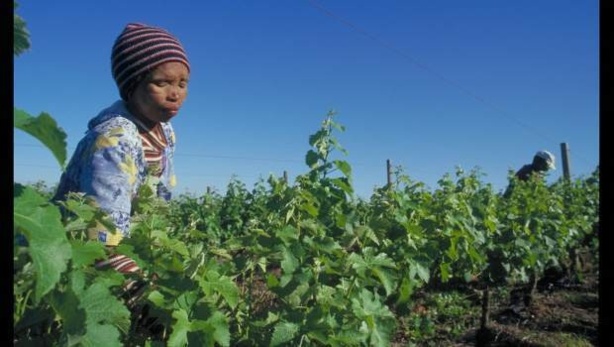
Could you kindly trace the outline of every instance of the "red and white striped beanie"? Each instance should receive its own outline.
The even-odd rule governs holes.
[[[190,67],[186,53],[183,47],[177,38],[164,29],[139,23],[129,23],[117,38],[113,46],[111,58],[112,62],[112,73],[120,92],[121,97],[126,100],[136,85],[137,77],[152,70],[157,66],[164,63],[174,61],[184,63],[189,71]]]

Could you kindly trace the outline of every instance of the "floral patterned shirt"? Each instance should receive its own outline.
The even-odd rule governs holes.
[[[128,111],[123,101],[119,100],[101,112],[88,123],[88,130],[79,143],[65,171],[62,175],[54,200],[62,200],[68,192],[81,192],[93,197],[102,209],[109,214],[120,232],[119,239],[129,236],[130,220],[132,201],[141,186],[151,178],[158,184],[157,189],[158,195],[168,200],[170,196],[169,190],[176,184],[172,163],[175,145],[174,131],[170,123],[160,123],[168,145],[162,152],[162,170],[158,177],[149,177],[148,163],[145,159],[142,141],[139,129],[145,126]],[[117,244],[119,240],[113,241],[107,240],[112,237],[105,230],[99,230],[97,236],[98,240],[107,244]]]

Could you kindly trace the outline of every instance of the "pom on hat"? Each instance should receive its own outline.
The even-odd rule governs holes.
[[[177,38],[162,28],[154,27],[139,23],[131,23],[126,26],[122,32],[117,38],[113,46],[111,58],[112,64],[112,73],[120,92],[121,97],[126,100],[129,95],[130,90],[134,87],[137,77],[163,63],[174,61],[183,63],[190,71],[190,67],[185,50]]]

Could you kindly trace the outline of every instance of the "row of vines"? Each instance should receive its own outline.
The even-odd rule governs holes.
[[[91,263],[106,256],[104,246],[86,239],[86,227],[105,218],[86,197],[77,194],[64,205],[74,217],[62,220],[57,206],[50,204],[44,194],[31,187],[15,184],[15,232],[25,235],[28,244],[14,242],[15,340],[44,341],[67,345],[142,345],[157,342],[171,346],[304,345],[389,345],[399,316],[407,313],[417,289],[435,282],[461,281],[482,283],[484,288],[515,283],[526,283],[541,276],[547,267],[569,267],[576,248],[590,247],[596,255],[599,242],[594,232],[598,219],[598,171],[588,178],[557,182],[549,187],[541,180],[518,182],[511,196],[504,198],[482,181],[477,170],[444,176],[433,191],[398,171],[394,185],[376,189],[368,201],[354,198],[349,163],[329,157],[339,148],[332,131],[341,128],[330,114],[312,137],[306,159],[309,169],[292,184],[273,176],[248,190],[242,182],[232,179],[225,194],[210,193],[199,197],[184,195],[167,204],[157,200],[151,192],[143,191],[137,205],[131,236],[117,250],[136,259],[150,281],[145,300],[148,317],[158,328],[143,333],[118,295],[118,289],[127,278],[114,272],[94,269]]]
[[[596,256],[598,249],[599,170],[590,176],[548,185],[543,181],[517,182],[511,196],[504,198],[483,180],[479,170],[444,175],[433,190],[412,179],[398,167],[393,184],[375,189],[368,201],[354,196],[351,165],[342,159],[343,150],[334,134],[344,129],[330,112],[310,139],[305,161],[308,169],[291,183],[274,175],[250,188],[232,178],[224,194],[211,192],[199,197],[183,195],[165,204],[144,188],[135,205],[131,235],[116,250],[135,259],[149,284],[137,309],[130,309],[120,298],[120,289],[130,275],[93,268],[92,263],[109,255],[102,244],[87,240],[87,226],[109,221],[88,197],[76,193],[63,205],[72,215],[63,219],[58,206],[49,202],[49,194],[31,185],[14,184],[14,345],[104,346],[361,346],[389,346],[402,316],[408,315],[417,291],[426,286],[454,281],[478,283],[485,292],[491,287],[535,281],[551,266],[571,270],[576,250],[585,246]],[[15,126],[41,140],[63,165],[65,154],[65,136],[48,114],[35,117],[15,108]]]

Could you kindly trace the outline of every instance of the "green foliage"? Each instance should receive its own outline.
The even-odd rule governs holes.
[[[24,131],[38,139],[40,141],[51,151],[62,168],[64,167],[66,159],[66,133],[59,127],[54,119],[48,114],[43,112],[38,117],[34,117],[25,112],[25,111],[14,108],[14,127]]]
[[[105,345],[110,345],[110,341],[113,345],[122,346],[119,342],[120,332],[127,332],[130,324],[129,319],[129,311],[117,298],[112,295],[107,286],[103,283],[95,283],[85,289],[80,300],[80,306],[85,312],[86,319],[85,323],[87,332],[83,339],[83,344],[92,346]]]
[[[275,326],[272,336],[270,346],[282,346],[286,343],[292,341],[297,335],[299,331],[299,327],[297,324],[289,322],[278,322]]]
[[[329,113],[318,131],[310,137],[306,173],[298,176],[293,184],[272,176],[249,191],[242,182],[232,178],[224,197],[212,191],[199,198],[182,196],[166,205],[145,185],[135,204],[131,234],[116,250],[133,258],[143,270],[143,279],[148,282],[141,305],[149,307],[149,319],[155,321],[161,334],[142,332],[139,321],[129,320],[130,312],[117,297],[120,285],[130,277],[113,272],[96,270],[90,265],[108,253],[100,243],[87,241],[86,228],[100,222],[112,228],[106,215],[86,195],[72,194],[60,205],[67,213],[61,217],[59,207],[49,204],[40,187],[15,186],[15,232],[25,234],[28,245],[15,244],[15,340],[67,345],[151,345],[188,346],[273,345],[388,346],[401,323],[413,341],[436,337],[436,316],[457,317],[467,308],[460,299],[442,297],[429,304],[433,308],[428,315],[408,315],[418,288],[453,281],[480,281],[491,286],[526,281],[529,275],[538,276],[548,266],[565,260],[577,245],[597,247],[595,226],[599,224],[598,171],[589,178],[547,186],[543,181],[519,182],[509,197],[503,198],[481,181],[479,169],[443,176],[432,192],[397,169],[395,184],[376,189],[368,202],[354,197],[350,164],[334,156],[345,152],[334,137],[336,130],[342,130]],[[473,322],[459,322],[457,334]]]
[[[120,340],[121,335],[129,330],[129,312],[113,293],[112,288],[120,284],[122,279],[103,276],[92,277],[92,262],[105,256],[104,247],[97,242],[87,243],[73,238],[64,226],[58,207],[51,204],[29,187],[16,185],[14,215],[16,231],[24,235],[27,241],[25,245],[15,244],[16,252],[14,282],[17,308],[15,318],[15,336],[19,339],[32,339],[50,342],[54,341],[69,345],[81,344],[86,345],[121,345]],[[24,290],[23,284],[34,285],[34,295],[30,296],[31,290]],[[43,326],[49,326],[50,332],[44,333]],[[93,221],[82,221],[84,225]]]
[[[66,268],[66,262],[71,259],[71,248],[60,220],[60,213],[58,208],[50,204],[31,188],[15,184],[14,191],[14,213],[13,218],[16,232],[24,234],[29,244],[28,250],[34,266],[36,278],[36,286],[34,298],[37,302],[55,286],[59,280],[61,274]]]
[[[396,325],[394,316],[387,306],[385,306],[377,294],[374,294],[364,288],[356,298],[352,299],[352,308],[357,318],[361,320],[359,332],[367,336],[367,344],[371,346],[388,346]]]
[[[232,235],[238,235],[244,233],[244,226],[248,223],[251,216],[249,216],[249,200],[250,195],[244,184],[233,177],[227,187],[225,196],[222,198],[220,213],[220,226],[224,232],[224,236],[228,237]]]
[[[30,47],[30,36],[28,31],[26,27],[26,23],[21,16],[17,15],[16,12],[18,4],[15,0],[14,2],[14,55],[17,56],[27,51]]]

